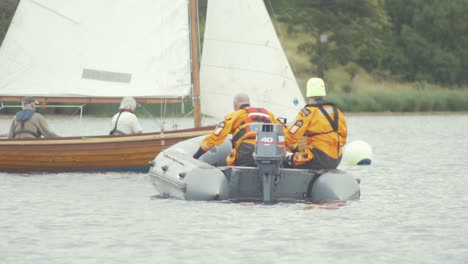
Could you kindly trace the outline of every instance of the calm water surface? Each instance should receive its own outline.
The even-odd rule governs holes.
[[[374,148],[374,158],[372,166],[356,167],[342,164],[340,168],[350,172],[361,179],[361,200],[335,205],[279,204],[269,206],[247,203],[209,202],[192,202],[154,198],[155,192],[146,174],[118,173],[96,174],[65,173],[61,174],[14,174],[0,173],[0,264],[38,263],[58,264],[63,263],[347,263],[466,263],[468,256],[468,140],[464,128],[468,123],[468,115],[417,115],[413,116],[348,116],[349,140],[364,140]],[[50,127],[62,135],[106,134],[110,128],[109,119],[95,118],[82,120],[49,118]],[[168,121],[168,126],[189,127],[190,121],[177,119]],[[0,134],[8,132],[9,120],[4,117],[0,119]],[[143,120],[143,125],[147,131],[158,129],[152,120]]]

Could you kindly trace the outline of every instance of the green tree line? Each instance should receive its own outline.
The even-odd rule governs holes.
[[[298,46],[298,51],[308,56],[316,74],[323,77],[328,69],[342,65],[352,77],[356,74],[357,67],[361,67],[368,72],[383,78],[391,78],[403,81],[424,81],[437,84],[462,86],[468,84],[468,24],[464,15],[468,13],[468,0],[451,0],[447,1],[429,0],[265,0],[273,19],[287,25],[288,32],[304,34],[305,41]],[[0,42],[3,40],[19,0],[1,0],[0,5]],[[199,0],[202,17],[207,4],[207,0]]]
[[[300,49],[310,57],[310,62],[317,67],[316,72],[322,78],[327,70],[342,64],[352,76],[357,66],[364,68],[367,72],[384,77],[389,77],[403,81],[424,81],[437,84],[462,86],[468,84],[468,28],[465,15],[468,11],[468,0],[439,1],[435,0],[296,0],[292,1],[278,0],[270,0],[272,13],[277,15],[279,21],[286,23],[289,32],[302,32],[308,35],[307,41],[301,44]]]

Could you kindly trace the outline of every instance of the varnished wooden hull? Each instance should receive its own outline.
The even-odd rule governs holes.
[[[167,132],[162,135],[158,133],[147,133],[134,135],[112,136],[73,137],[30,139],[0,140],[0,172],[52,172],[75,171],[130,171],[147,172],[149,168],[149,163],[163,150],[182,140],[209,133],[213,127],[207,127],[197,130],[182,130],[175,132]]]

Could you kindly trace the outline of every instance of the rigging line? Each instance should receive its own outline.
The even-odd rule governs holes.
[[[71,115],[74,115],[78,113],[79,111],[81,116],[81,113],[82,115],[83,109],[86,105],[87,104],[84,104],[80,105],[74,112],[73,111]]]
[[[52,8],[38,2],[34,0],[31,0],[31,2],[44,9],[50,11],[50,12],[55,14],[77,25],[80,24],[80,23],[72,18],[65,15],[61,13],[56,10],[52,9]]]
[[[163,114],[163,118],[165,118],[167,113],[167,99],[168,98],[164,97],[164,110],[162,114]]]
[[[162,126],[160,122],[148,111],[145,107],[140,104],[137,104],[137,106],[141,108],[145,113],[151,117],[151,121],[152,121],[158,126],[161,128]]]
[[[273,7],[270,0],[266,0],[268,3],[270,7],[272,15],[272,21],[274,25],[274,29],[276,30],[277,29],[279,34],[285,36],[283,32],[282,32],[277,19],[277,16]],[[291,69],[293,72],[294,76],[297,76],[297,73],[293,65],[288,61],[289,66],[290,64]],[[279,41],[281,46],[282,46],[281,41]],[[278,38],[279,40],[279,37]],[[284,48],[283,49],[284,51]]]
[[[191,110],[191,111],[187,113],[187,114],[182,117],[185,118],[186,118],[193,113],[193,110]]]
[[[160,107],[160,120],[162,120],[161,123],[161,128],[162,130],[164,126],[163,113],[163,102],[161,102]]]
[[[163,120],[159,123],[160,125],[161,132],[162,131],[166,130],[165,129],[164,127],[165,123],[164,119],[166,115],[166,111],[167,99],[168,98],[164,97],[164,101],[165,102],[161,103],[160,112],[160,119]]]

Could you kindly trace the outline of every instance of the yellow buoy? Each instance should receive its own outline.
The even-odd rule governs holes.
[[[360,140],[356,140],[351,142],[345,147],[343,155],[343,160],[347,163],[351,165],[370,165],[372,161],[372,150],[369,144],[364,141]]]

